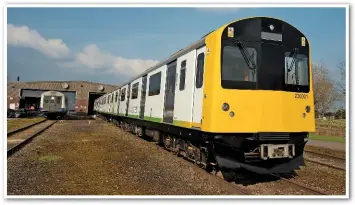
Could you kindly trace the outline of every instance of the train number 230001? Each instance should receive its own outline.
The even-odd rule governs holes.
[[[308,95],[307,94],[303,94],[297,93],[295,94],[295,98],[302,99],[308,99]]]

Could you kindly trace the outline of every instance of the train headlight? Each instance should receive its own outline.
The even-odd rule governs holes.
[[[311,109],[312,108],[308,105],[307,107],[306,105],[306,112],[309,113]]]
[[[223,103],[222,108],[223,111],[228,111],[229,109],[230,108],[228,103]]]
[[[234,115],[235,115],[233,111],[232,110],[229,114],[230,117],[234,117]]]
[[[51,99],[52,100],[54,100],[56,98],[52,96]]]

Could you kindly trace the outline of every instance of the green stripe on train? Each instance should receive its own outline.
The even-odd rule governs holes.
[[[129,115],[126,117],[134,118],[138,118],[140,116],[136,115]]]
[[[145,120],[155,122],[162,122],[162,118],[150,117],[145,116],[144,119]]]

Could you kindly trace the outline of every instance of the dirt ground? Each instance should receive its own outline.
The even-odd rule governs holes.
[[[40,121],[44,119],[43,117],[35,117],[31,118],[9,118],[7,121],[7,132],[10,132],[15,130],[32,124]]]
[[[66,120],[57,123],[8,159],[7,182],[7,195],[207,195],[230,195],[241,194],[241,192],[231,188],[229,184],[214,177],[187,161],[177,157],[168,152],[163,152],[154,144],[128,134],[113,126],[100,120]]]

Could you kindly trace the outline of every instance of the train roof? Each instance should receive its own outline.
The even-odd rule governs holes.
[[[55,91],[45,91],[47,92],[43,92],[41,95],[41,96],[52,95],[54,94],[58,96],[63,96],[65,95],[61,92]]]

